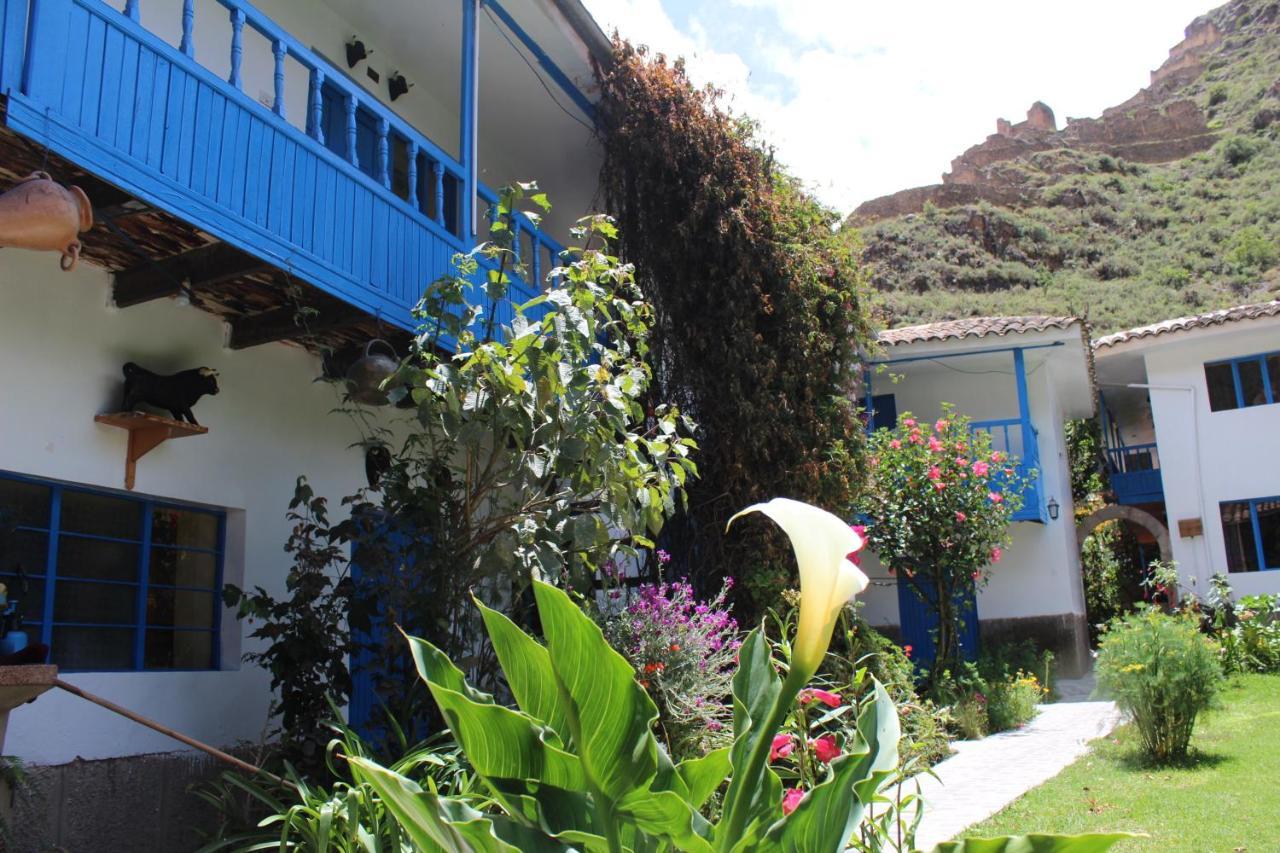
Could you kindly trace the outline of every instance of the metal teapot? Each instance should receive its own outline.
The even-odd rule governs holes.
[[[75,186],[65,187],[53,181],[48,173],[37,170],[0,196],[0,246],[61,252],[60,266],[63,271],[71,271],[77,262],[81,247],[78,234],[93,227],[93,207],[83,190]]]
[[[380,339],[375,339],[368,342],[364,349],[364,354],[351,365],[346,374],[346,381],[349,397],[356,402],[376,406],[388,405],[391,401],[381,385],[396,372],[400,367],[397,355],[389,343]],[[381,344],[391,355],[372,352],[375,344]]]

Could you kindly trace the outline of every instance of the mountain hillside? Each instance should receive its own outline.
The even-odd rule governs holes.
[[[1235,0],[1195,20],[1146,88],[1097,118],[1068,119],[1061,129],[1050,107],[1037,101],[1021,123],[998,120],[996,132],[956,158],[940,184],[910,189],[861,204],[844,224],[850,239],[857,239],[886,324],[895,325],[988,314],[1084,314],[1098,334],[1192,313],[1280,296],[1280,0]]]

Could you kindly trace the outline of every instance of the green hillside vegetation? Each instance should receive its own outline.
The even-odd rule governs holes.
[[[881,221],[847,233],[863,246],[863,259],[886,322],[892,325],[988,314],[1084,314],[1100,333],[1280,295],[1280,9],[1274,1],[1242,0],[1210,13],[1226,35],[1206,61],[1204,73],[1176,93],[1202,105],[1219,139],[1212,149],[1167,164],[1141,165],[1089,151],[1058,148],[1002,163],[1002,173],[1036,201],[1016,210],[983,204],[940,209],[927,205],[923,212]]]

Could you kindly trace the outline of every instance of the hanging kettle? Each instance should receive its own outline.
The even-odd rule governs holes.
[[[93,227],[93,207],[83,190],[75,186],[65,187],[53,181],[47,172],[36,171],[0,196],[0,247],[14,247],[45,251],[61,251],[60,267],[64,271],[73,270],[82,247],[77,235]]]
[[[350,399],[368,405],[381,406],[390,404],[390,399],[381,386],[389,378],[399,369],[399,362],[394,349],[385,340],[375,339],[368,342],[364,349],[364,354],[351,365],[346,374],[346,382]],[[379,343],[391,354],[374,353],[372,348]]]

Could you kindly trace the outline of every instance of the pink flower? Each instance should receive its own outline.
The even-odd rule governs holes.
[[[935,431],[941,433],[946,431],[950,424],[947,420],[943,419],[938,419],[935,423],[934,427]]]
[[[955,459],[955,463],[958,467],[963,468],[967,467],[969,463],[968,459],[962,456],[960,456]]]
[[[955,445],[955,450],[959,453],[963,453],[967,452],[967,445],[963,442],[957,442]]]
[[[915,432],[911,435],[910,435],[908,440],[912,443],[917,445],[924,444],[924,440],[918,432]]]
[[[889,448],[896,450],[901,448],[901,441],[897,439],[893,439],[889,441]]]
[[[986,476],[989,471],[989,465],[985,462],[980,460],[973,463],[972,468],[974,475],[979,476]]]
[[[878,467],[880,460],[878,456],[873,456],[869,458],[869,463],[871,467]]]
[[[903,648],[904,653],[907,658],[910,658],[914,647],[910,644],[905,644]]]
[[[955,517],[957,522],[965,522],[967,519],[967,515],[962,511],[955,511]]]
[[[784,815],[790,815],[798,806],[805,795],[805,790],[798,788],[793,788],[786,791],[783,798],[782,804],[782,808]]]
[[[938,481],[933,484],[933,488],[937,491],[942,491],[946,488],[946,484],[942,481]]]
[[[988,495],[988,499],[994,503],[999,504],[1003,502],[1003,496],[999,493],[993,491],[989,491]]]
[[[999,562],[1002,557],[1002,550],[998,547],[993,547],[991,553],[991,562],[994,563]]]
[[[971,574],[971,579],[976,582],[981,579],[981,573],[978,571],[976,571]]]
[[[842,701],[840,695],[820,689],[814,688],[807,688],[802,690],[799,696],[799,701],[803,704],[807,704],[814,701],[819,701],[831,707],[839,707]]]
[[[936,480],[940,479],[942,475],[939,467],[935,465],[929,468],[927,475],[930,480]]]
[[[815,740],[813,746],[814,752],[819,761],[825,764],[830,762],[840,755],[840,750],[834,736],[829,734],[822,736]]]
[[[1005,454],[999,451],[997,451],[992,453],[991,458],[993,462],[998,463],[1002,462],[1005,458]]]
[[[775,735],[772,742],[769,760],[773,762],[788,756],[793,752],[795,745],[795,741],[793,735],[786,733]]]
[[[918,423],[912,418],[905,418],[903,421],[903,425],[910,427],[915,427]]]
[[[929,450],[932,452],[940,452],[945,448],[942,442],[938,440],[936,436],[930,436],[928,442]]]

